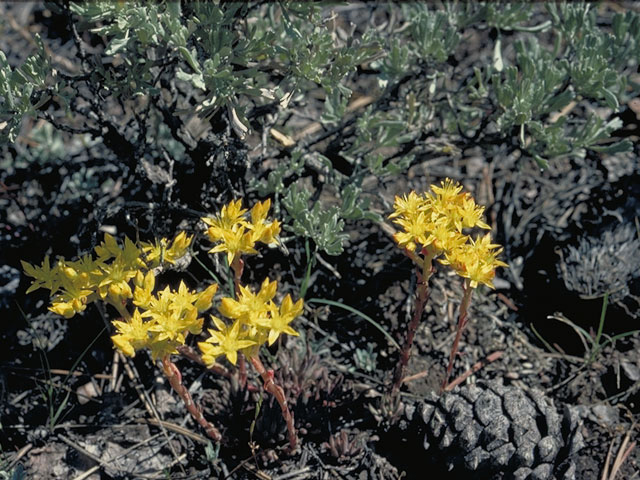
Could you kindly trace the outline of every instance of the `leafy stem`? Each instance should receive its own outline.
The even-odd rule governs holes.
[[[282,414],[286,422],[288,434],[290,451],[294,451],[297,444],[297,436],[294,424],[294,417],[288,407],[284,391],[281,386],[277,385],[274,380],[274,370],[266,370],[257,354],[249,357],[252,364],[264,381],[264,390],[268,392],[275,397],[281,408]]]

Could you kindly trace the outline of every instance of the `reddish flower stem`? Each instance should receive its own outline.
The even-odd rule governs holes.
[[[162,358],[163,371],[174,391],[180,396],[189,412],[197,423],[201,425],[209,437],[218,443],[222,437],[218,429],[204,418],[201,407],[195,404],[187,388],[182,383],[181,374],[176,365],[172,363],[168,355]]]
[[[244,260],[239,256],[232,261],[230,266],[233,271],[234,275],[234,287],[236,296],[239,294],[240,288],[241,277],[243,272],[244,266]]]
[[[290,451],[294,451],[297,443],[297,436],[294,424],[294,418],[287,405],[286,397],[282,388],[274,382],[274,374],[273,370],[266,370],[260,359],[256,356],[250,356],[249,359],[256,370],[260,375],[264,382],[264,390],[268,392],[275,397],[281,407],[282,415],[286,422],[288,433]]]
[[[465,281],[463,298],[461,303],[459,317],[456,334],[454,340],[451,350],[449,360],[445,376],[440,389],[440,393],[444,392],[444,391],[447,386],[453,368],[453,364],[457,353],[462,333],[467,323],[468,312],[468,308],[470,304],[473,290],[469,285],[467,281]]]
[[[429,296],[428,281],[431,274],[432,265],[431,264],[431,257],[427,257],[424,261],[424,265],[422,271],[418,268],[416,270],[418,282],[416,288],[416,295],[413,314],[408,327],[406,339],[401,352],[399,361],[394,372],[393,382],[391,390],[391,400],[393,405],[395,405],[408,363],[416,331]]]

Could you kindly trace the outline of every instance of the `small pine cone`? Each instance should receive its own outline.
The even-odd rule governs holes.
[[[438,398],[435,394],[424,400],[405,406],[403,416],[409,431],[419,437],[433,462],[442,462],[448,470],[475,472],[473,478],[480,472],[484,478],[499,478],[519,480],[575,480],[575,466],[572,459],[584,443],[579,429],[580,420],[575,410],[566,407],[560,414],[552,400],[537,390],[526,390],[492,381],[460,387]]]

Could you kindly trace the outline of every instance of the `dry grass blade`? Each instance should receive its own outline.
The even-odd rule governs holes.
[[[636,441],[629,443],[630,438],[633,431],[635,429],[636,423],[634,422],[625,435],[612,466],[610,474],[609,473],[609,465],[612,453],[615,438],[611,441],[605,461],[605,465],[602,473],[601,480],[615,480],[618,473],[624,462],[636,446]]]
[[[631,452],[635,448],[636,442],[632,442],[627,448],[631,433],[636,425],[634,423],[627,433],[617,454],[613,464],[610,477],[608,480],[615,480],[615,478],[622,465]]]
[[[502,351],[498,351],[489,355],[484,359],[477,362],[469,369],[464,373],[446,385],[443,390],[447,392],[452,390],[458,385],[465,381],[468,377],[475,373],[488,364],[493,362],[497,360],[503,356],[504,352]]]
[[[52,375],[62,375],[69,376],[78,377],[82,376],[91,377],[95,379],[109,379],[111,376],[108,374],[93,374],[93,375],[82,372],[76,370],[72,371],[65,369],[59,369],[53,368],[49,370]]]
[[[293,136],[293,141],[296,142],[308,136],[318,132],[322,129],[322,122],[316,121],[308,125],[303,129]],[[374,102],[376,98],[369,96],[362,96],[353,101],[347,108],[347,112],[351,113],[358,109],[363,108]]]
[[[110,389],[113,393],[116,391],[118,375],[119,371],[120,360],[120,356],[118,354],[117,350],[114,350],[113,357],[112,368],[112,372],[110,376]]]
[[[71,388],[63,384],[58,383],[50,380],[43,380],[39,378],[35,377],[27,377],[37,383],[40,383],[53,388],[65,391],[69,394],[75,394],[79,397],[86,399],[86,401],[90,401],[95,403],[102,404],[103,402],[90,396],[78,391]],[[63,408],[66,402],[62,402],[62,406]]]
[[[571,327],[578,335],[583,345],[586,353],[592,350],[587,343],[587,339],[593,343],[593,342],[586,331],[572,322],[568,319],[558,314],[546,316],[547,318],[559,321]]]
[[[602,480],[608,480],[609,472],[609,466],[612,453],[613,449],[613,446],[615,439],[612,439],[608,449],[607,455],[605,459],[605,463],[602,474],[601,479]]]
[[[141,423],[145,423],[163,428],[169,430],[187,437],[197,442],[205,445],[210,442],[210,440],[201,435],[197,434],[186,428],[176,424],[170,422],[154,419],[137,419],[137,421]]]
[[[33,443],[29,443],[26,445],[18,451],[10,462],[6,466],[6,471],[10,471],[17,465],[21,458],[23,458],[33,447]]]

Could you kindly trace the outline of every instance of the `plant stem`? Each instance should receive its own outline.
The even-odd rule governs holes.
[[[131,315],[124,305],[124,304],[114,300],[107,295],[107,297],[105,297],[105,302],[113,306],[118,312],[123,319],[123,320],[127,321],[131,321]]]
[[[240,288],[241,278],[245,263],[239,255],[232,262],[230,266],[234,274],[234,290],[236,298],[237,299],[240,292]],[[243,354],[239,353],[238,363],[239,381],[240,386],[243,390],[247,384],[247,373],[246,362]]]
[[[218,429],[204,418],[201,407],[195,404],[187,388],[182,383],[180,371],[174,363],[172,363],[168,355],[162,358],[163,371],[173,389],[180,396],[189,412],[197,423],[203,427],[208,436],[218,443],[222,437]]]
[[[266,370],[259,357],[257,355],[248,357],[252,364],[264,381],[264,390],[268,392],[274,396],[280,405],[283,417],[286,422],[288,433],[290,451],[294,451],[297,443],[297,436],[294,424],[294,418],[287,405],[286,397],[282,388],[274,382],[274,374],[273,370]]]
[[[418,267],[416,270],[417,278],[416,295],[413,315],[408,327],[407,334],[401,353],[399,362],[394,372],[393,383],[391,389],[391,394],[390,398],[393,406],[395,405],[410,356],[412,346],[416,331],[429,296],[428,281],[432,271],[432,256],[427,255],[422,264],[422,272]]]
[[[233,271],[234,275],[233,282],[234,280],[234,284],[235,296],[239,295],[241,278],[243,272],[244,266],[244,260],[239,256],[232,261],[230,266]]]
[[[604,296],[598,328],[598,330],[594,341],[589,359],[587,363],[591,364],[595,360],[596,356],[599,351],[601,347],[600,342],[602,335],[604,324],[608,303],[608,297],[609,295],[607,291]]]
[[[305,250],[307,258],[307,263],[305,271],[305,276],[303,279],[300,290],[300,298],[305,298],[306,294],[309,284],[311,272],[312,268],[315,263],[316,247],[314,249],[313,256],[310,250],[309,241],[308,237],[305,240]]]
[[[473,290],[470,286],[468,281],[465,281],[463,298],[461,303],[459,317],[456,334],[450,354],[449,361],[444,379],[440,389],[440,393],[444,392],[447,386],[453,367],[454,360],[457,353],[460,339],[463,331],[467,323],[468,312],[468,308],[470,304]]]

